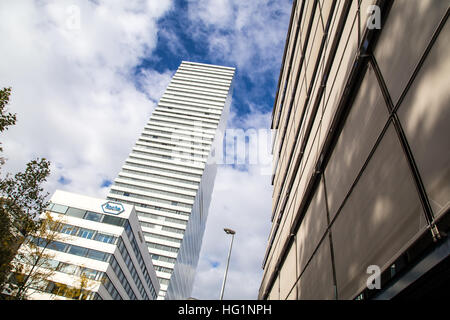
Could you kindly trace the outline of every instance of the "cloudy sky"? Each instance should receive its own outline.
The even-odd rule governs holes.
[[[6,162],[1,173],[22,171],[29,160],[44,156],[51,161],[51,174],[44,188],[51,194],[58,189],[100,197],[104,197],[171,78],[182,60],[237,67],[232,106],[227,128],[254,130],[269,128],[292,2],[288,0],[197,0],[130,0],[1,0],[0,5],[0,87],[13,87],[9,110],[17,114],[17,124],[1,136]],[[265,161],[255,164],[219,166],[209,216],[192,296],[201,299],[218,299],[225,267],[230,238],[223,231],[223,226],[237,230],[224,299],[256,299],[262,274],[261,266],[270,227],[272,188]]]

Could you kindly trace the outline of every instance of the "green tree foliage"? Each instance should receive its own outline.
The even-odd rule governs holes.
[[[16,122],[16,114],[12,114],[6,111],[6,107],[9,102],[9,98],[11,93],[11,88],[5,88],[1,90],[0,91],[0,132],[7,130],[9,126],[14,125]],[[4,164],[5,161],[3,157],[0,157],[0,166]],[[0,152],[4,151],[3,150],[0,142]]]
[[[0,112],[1,116],[0,121],[0,132],[2,132],[8,128],[8,126],[14,125],[16,121],[16,114],[6,113],[6,107],[9,102],[9,98],[11,93],[11,88],[3,88],[0,92]]]
[[[41,213],[47,205],[45,199],[48,195],[44,191],[41,185],[45,182],[50,173],[50,162],[44,158],[30,161],[26,166],[25,171],[16,173],[15,175],[1,173],[0,180],[0,293],[12,268],[11,262],[15,255],[18,248],[28,234],[38,231],[41,223],[35,218]],[[6,130],[16,123],[16,114],[12,114],[7,111],[7,107],[11,93],[11,88],[5,88],[0,90],[0,133]],[[0,168],[5,163],[5,159],[1,153],[0,158]],[[0,143],[0,152],[4,151],[3,150]]]

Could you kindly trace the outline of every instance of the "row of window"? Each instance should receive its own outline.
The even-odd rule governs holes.
[[[143,232],[144,236],[147,236],[153,238],[167,241],[172,242],[179,244],[183,241],[180,239],[175,238],[163,235],[147,232]]]
[[[91,280],[100,280],[103,276],[104,272],[89,268],[75,265],[66,263],[52,259],[48,258],[46,261],[45,266],[53,270],[60,272],[77,276],[83,276],[83,275],[87,278]]]
[[[195,101],[190,100],[192,99],[181,99],[173,97],[166,96],[164,95],[160,100],[160,102],[174,104],[182,106],[193,107],[201,108],[205,110],[209,110],[222,111],[223,107],[223,105],[206,104],[206,103]]]
[[[136,155],[137,154],[141,154],[148,157],[152,157],[169,160],[173,160],[179,162],[196,164],[201,164],[204,162],[198,161],[201,159],[189,159],[177,157],[176,156],[164,155],[148,152],[132,150],[132,154]],[[128,158],[133,158],[135,159],[149,161],[149,159],[137,157],[133,157],[131,156]],[[165,162],[152,159],[151,160],[151,161],[158,162],[165,164],[169,164]]]
[[[198,127],[214,129],[216,128],[218,123],[213,121],[195,119],[195,118],[187,116],[187,117],[173,115],[171,114],[167,114],[163,112],[159,112],[156,110],[153,114],[158,117],[153,119],[162,119],[163,121],[167,120],[169,121],[173,121],[174,123],[188,125],[193,125]]]
[[[221,107],[206,105],[193,104],[186,101],[170,101],[173,99],[167,99],[164,97],[162,97],[159,102],[158,107],[162,106],[166,107],[170,107],[179,108],[183,110],[188,110],[189,112],[193,110],[198,112],[207,113],[207,112],[216,115],[220,116],[222,109]]]
[[[169,126],[168,128],[175,129],[183,129],[198,132],[213,134],[215,133],[215,129],[207,127],[202,126],[197,123],[191,125],[185,124],[181,124],[169,121],[161,120],[157,118],[153,118],[152,117],[151,122],[152,125]],[[196,130],[193,129],[198,129]]]
[[[181,121],[186,121],[190,122],[191,121],[197,122],[215,127],[216,127],[219,122],[219,119],[214,119],[206,117],[204,116],[209,116],[209,113],[204,112],[201,116],[199,116],[189,113],[183,114],[173,111],[169,109],[156,108],[154,113],[153,114],[169,119],[173,118],[174,119],[178,119]]]
[[[110,263],[112,268],[123,287],[127,293],[131,300],[137,300],[137,296],[136,295],[133,291],[127,279],[116,259],[113,255]]]
[[[30,284],[29,288],[48,293],[76,300],[102,300],[99,294],[88,290],[66,285],[66,284],[61,283],[48,280],[41,280],[41,281]],[[17,285],[19,279],[23,278],[23,275],[21,274],[12,273],[8,280],[9,280],[12,285]],[[106,276],[106,274],[103,275]]]
[[[197,108],[198,111],[200,108],[206,112],[211,111],[221,112],[223,109],[223,105],[206,104],[203,102],[201,102],[190,99],[183,100],[177,97],[166,95],[165,95],[161,98],[160,102],[168,104],[176,105],[178,107],[188,107],[192,108],[193,107]],[[179,129],[185,130],[187,129],[180,128]]]
[[[155,265],[154,267],[156,271],[163,272],[171,274],[173,270],[169,268],[164,267]]]
[[[212,104],[213,105],[220,106],[225,102],[226,98],[224,97],[216,97],[208,95],[197,94],[171,90],[169,89],[165,91],[164,96],[167,97],[173,97],[178,99],[196,102]]]
[[[205,75],[201,73],[197,73],[182,71],[177,71],[173,78],[179,80],[183,80],[190,83],[194,82],[198,82],[205,83],[219,87],[220,86],[226,86],[228,89],[231,83],[231,79],[224,79],[216,77],[211,77],[207,75]]]
[[[172,247],[170,246],[153,243],[147,243],[148,248],[152,248],[154,249],[166,251],[171,252],[178,253],[179,249],[179,248]]]
[[[75,287],[60,283],[52,281],[46,281],[47,284],[45,288],[34,288],[41,291],[52,294],[65,297],[70,299],[79,300],[102,300],[98,294],[85,289],[81,290]]]
[[[187,121],[183,122],[173,118],[156,115],[149,120],[149,125],[154,125],[169,129],[182,130],[195,133],[204,133],[209,134],[213,136],[217,126],[214,127],[208,124],[205,124],[200,121]],[[190,123],[184,123],[186,122],[192,122]]]
[[[179,148],[186,151],[208,152],[210,145],[204,146],[200,143],[193,143],[189,144],[185,143],[181,143],[167,139],[160,139],[156,136],[149,137],[140,137],[136,144],[138,146],[163,146],[168,147],[164,150],[175,148]]]
[[[196,89],[198,90],[196,91],[203,90],[200,92],[205,92],[205,93],[218,95],[224,98],[227,96],[228,90],[228,85],[224,83],[211,83],[209,79],[205,81],[208,83],[208,86],[205,85],[203,81],[203,85],[201,89],[198,89],[199,84],[198,83],[196,84],[190,88],[187,90],[192,90],[191,88]],[[184,71],[186,69],[179,69],[177,72],[177,77],[183,76],[187,76],[180,72]],[[189,80],[189,83],[185,82],[181,85],[192,85],[190,82],[193,80]],[[169,87],[173,87],[173,81],[171,81]],[[174,89],[178,90],[182,90],[179,88],[174,88]],[[224,81],[229,81],[228,79],[226,80],[221,80]],[[174,80],[178,82],[180,80]],[[177,83],[174,84],[177,85]]]
[[[200,77],[193,78],[191,75],[186,75],[178,72],[174,75],[173,79],[181,81],[184,81],[184,83],[195,83],[197,86],[197,83],[212,85],[216,87],[223,87],[228,89],[229,88],[229,84],[220,82],[213,82],[209,79],[204,79]]]
[[[126,160],[126,164],[134,167],[138,167],[143,168],[148,170],[152,170],[174,174],[182,176],[188,176],[196,178],[201,178],[201,174],[198,174],[185,172],[174,170],[158,167],[153,166],[149,164],[143,164],[127,161]],[[148,161],[150,160],[140,158],[138,157],[129,156],[129,159],[134,159],[140,161]],[[186,162],[194,163],[191,161],[186,160]],[[151,160],[149,161],[153,161],[155,160]],[[165,164],[167,163],[161,162]]]
[[[122,239],[120,239],[118,245],[119,252],[120,252],[123,259],[134,281],[137,286],[139,291],[144,299],[149,300],[149,298],[142,282],[127,249],[126,248],[125,244]]]
[[[116,190],[112,190],[109,192],[113,194],[122,195],[127,197],[131,197],[144,200],[167,204],[174,206],[177,206],[187,208],[192,208],[192,205],[179,202],[175,201],[168,200],[147,196],[146,196],[130,192],[120,191]]]
[[[133,250],[141,268],[144,274],[144,277],[150,289],[152,295],[155,300],[157,296],[157,294],[151,281],[150,275],[145,265],[145,264],[144,260],[140,251],[131,227],[130,223],[127,221],[125,225],[125,231],[128,236],[129,239]]]
[[[57,213],[78,218],[97,222],[114,225],[119,226],[124,226],[126,219],[121,218],[109,215],[102,214],[85,210],[80,209],[54,203],[50,203],[50,204],[47,208],[47,210]]]
[[[226,89],[210,88],[191,86],[185,84],[181,84],[171,83],[167,88],[167,90],[173,91],[184,92],[192,94],[209,95],[215,97],[219,97],[225,99],[226,99],[227,95],[227,93]]]
[[[172,128],[162,127],[163,128],[170,129],[174,131],[166,130],[161,130],[161,126],[157,125],[156,126],[157,128],[150,127],[156,124],[149,122],[145,128],[144,127],[144,132],[141,134],[144,135],[160,134],[169,135],[172,142],[173,141],[184,141],[191,142],[191,140],[186,140],[181,138],[183,138],[196,139],[204,141],[212,142],[213,138],[212,137],[208,137],[199,133],[195,135],[193,134],[189,134],[181,133],[181,130],[177,130],[176,128]],[[210,143],[208,144],[202,144],[209,147]]]
[[[67,224],[57,224],[59,228],[55,231],[69,235],[88,239],[102,242],[111,244],[115,244],[118,238],[116,236],[102,232],[90,229],[79,227],[73,225]]]
[[[161,230],[166,231],[168,231],[176,233],[184,234],[185,230],[172,227],[164,226],[163,225]]]
[[[140,221],[140,224],[144,227],[145,227],[167,231],[175,233],[184,234],[184,232],[185,230],[177,228],[165,226],[163,226],[151,223],[150,222]]]
[[[203,159],[208,157],[208,155],[200,154],[196,154],[192,152],[187,152],[175,150],[168,148],[163,148],[145,145],[138,145],[138,147],[147,149],[152,150],[166,152],[170,153],[174,155],[188,156]],[[149,154],[153,155],[153,153],[137,150],[133,150],[133,152],[145,155]]]
[[[178,107],[169,106],[160,104],[155,110],[167,112],[171,114],[175,114],[177,115],[184,116],[184,115],[197,117],[209,120],[212,120],[219,121],[220,117],[220,114],[211,112],[201,111],[194,111],[190,109],[186,109]]]
[[[111,200],[120,201],[120,202],[129,204],[134,205],[138,207],[146,208],[164,212],[166,212],[185,216],[189,216],[190,213],[188,213],[176,210],[164,208],[157,206],[150,205],[137,202],[134,198],[133,201],[124,200],[108,196],[108,199]],[[111,190],[110,193],[112,193]]]
[[[187,225],[187,221],[185,220],[178,219],[149,213],[138,211],[137,210],[137,215],[141,217],[151,218],[152,219],[159,220],[172,223],[180,224],[185,226]],[[144,223],[148,223],[147,222],[143,221],[140,221],[141,225]]]
[[[49,258],[43,257],[41,258],[42,262],[38,263],[40,267],[60,272],[77,276],[81,276],[83,275],[87,278],[93,280],[101,280],[102,276],[103,276],[103,272],[89,268],[70,264]],[[19,255],[14,258],[14,259],[24,264],[28,264],[28,261],[25,259],[21,259]]]
[[[178,74],[174,75],[173,79],[170,83],[179,83],[188,85],[191,84],[195,84],[195,86],[202,86],[202,85],[206,88],[215,88],[218,90],[224,90],[224,91],[228,92],[229,85],[224,83],[211,83],[210,81],[198,80],[197,79],[179,80],[178,80],[174,77],[177,76],[177,78],[184,78],[183,74],[176,73]],[[197,69],[197,70],[202,72],[205,70],[203,69]],[[184,69],[179,69],[182,70],[186,70]]]
[[[164,285],[168,285],[169,283],[169,279],[162,278],[158,278],[158,279],[160,283],[160,284]]]
[[[111,254],[96,250],[65,243],[57,241],[50,241],[50,242],[46,239],[36,237],[29,239],[37,245],[41,247],[51,249],[57,251],[71,254],[96,260],[106,262],[110,262]]]
[[[206,102],[199,99],[188,97],[183,98],[179,96],[172,94],[164,94],[160,100],[175,103],[180,103],[198,106],[199,107],[209,108],[214,107],[218,109],[216,110],[221,110],[223,107],[223,103],[221,103],[217,101],[210,101]]]
[[[194,200],[196,198],[195,197],[174,192],[161,190],[162,189],[155,189],[148,187],[138,186],[133,184],[133,185],[121,182],[115,182],[114,184],[115,186],[119,186],[131,189],[140,190],[148,192],[160,194],[169,196],[174,197],[186,199],[190,200]]]
[[[215,93],[220,95],[226,97],[226,96],[228,92],[228,86],[224,85],[220,87],[219,87],[215,85],[207,85],[203,83],[199,84],[199,83],[195,84],[189,83],[185,81],[182,81],[174,79],[175,80],[172,80],[168,87],[168,88],[172,88],[180,90],[181,89],[193,90],[195,91],[202,92]]]
[[[119,178],[122,179],[129,181],[133,181],[141,183],[143,183],[147,186],[152,187],[163,187],[170,188],[182,191],[191,192],[196,192],[197,188],[193,187],[188,188],[180,186],[165,183],[161,183],[147,180],[140,177],[138,178],[126,176],[119,174]],[[134,173],[137,174],[139,173]]]
[[[135,171],[140,169],[133,170],[124,168],[122,171],[123,172],[129,173],[137,175],[142,175],[159,179],[163,179],[169,181],[177,182],[181,183],[194,185],[198,186],[200,182],[190,180],[182,179],[178,178],[170,177],[163,175],[151,173],[140,171]],[[131,166],[135,166],[137,165],[133,163],[129,163],[127,164]],[[147,166],[143,165],[142,166],[142,167],[147,168]],[[138,165],[136,166],[141,166],[142,165]]]
[[[160,261],[162,262],[166,262],[174,264],[176,263],[176,258],[169,257],[161,255],[155,254],[151,254],[152,258],[152,260]]]
[[[202,132],[192,132],[191,130],[192,135],[186,134],[182,134],[180,129],[164,127],[152,123],[148,123],[141,134],[141,138],[150,138],[165,142],[176,143],[177,145],[181,144],[193,146],[206,148],[210,146],[213,140],[210,134],[202,134]],[[171,129],[176,131],[166,131],[160,129]],[[187,131],[181,131],[185,133]]]
[[[233,73],[229,71],[224,71],[224,73],[221,69],[222,72],[214,70],[199,67],[195,67],[189,66],[190,67],[182,66],[181,66],[177,72],[177,75],[181,75],[185,74],[190,75],[197,75],[205,77],[210,77],[222,80],[223,81],[231,81],[233,77]]]

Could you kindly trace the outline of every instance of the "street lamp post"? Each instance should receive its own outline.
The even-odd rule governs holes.
[[[222,285],[220,297],[220,300],[223,300],[223,297],[226,280],[228,271],[229,264],[231,253],[233,241],[235,233],[235,231],[231,229],[227,228],[224,228],[225,233],[233,235],[232,236],[229,251],[228,255],[226,268],[224,278]]]

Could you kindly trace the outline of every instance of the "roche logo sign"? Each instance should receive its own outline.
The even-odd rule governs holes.
[[[117,202],[109,201],[102,205],[102,209],[104,213],[112,214],[117,215],[123,212],[124,212],[124,208],[122,204]]]

